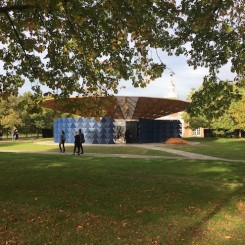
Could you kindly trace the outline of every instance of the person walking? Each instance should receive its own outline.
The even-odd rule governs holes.
[[[81,154],[84,154],[83,145],[81,144],[85,143],[85,138],[83,133],[81,129],[79,129],[79,133],[81,146]]]
[[[65,153],[65,146],[66,136],[64,131],[62,129],[60,136],[60,141],[59,145],[60,151],[61,152]]]
[[[16,128],[15,130],[15,140],[18,140],[19,136],[18,130]]]
[[[17,134],[17,129],[16,128],[12,130],[12,141],[15,141],[17,138],[16,132]]]
[[[79,132],[76,132],[74,138],[75,139],[74,144],[74,149],[73,154],[74,156],[76,152],[79,156],[80,154],[81,142]]]

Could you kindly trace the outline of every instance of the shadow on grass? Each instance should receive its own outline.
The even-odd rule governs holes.
[[[210,241],[211,239],[206,234],[208,229],[213,229],[209,227],[210,225],[210,221],[211,221],[222,212],[232,205],[231,202],[232,199],[236,199],[239,200],[243,194],[243,198],[244,196],[244,187],[241,187],[224,197],[223,199],[219,200],[219,202],[216,206],[197,222],[185,227],[180,234],[179,237],[183,237],[181,245],[182,244],[198,244],[198,240],[205,240],[208,242],[205,244],[214,244]],[[233,229],[229,231],[223,234],[224,235],[221,234],[219,242],[221,245],[221,240],[223,240],[224,244],[226,239],[231,239],[234,235],[238,240],[234,243],[234,241],[230,244],[240,244],[244,244],[243,235],[239,234],[236,234],[236,233]],[[173,239],[172,244],[179,244],[179,239]],[[221,219],[219,218],[223,226],[225,222]],[[231,216],[230,215],[227,211],[227,216]],[[219,227],[215,229],[219,230],[221,228]],[[228,236],[227,234],[232,234],[232,236]],[[223,231],[226,228],[222,227]],[[245,223],[243,222],[242,222],[244,227]],[[217,234],[213,235],[217,237]],[[244,219],[244,215],[243,213],[243,217]]]
[[[241,195],[244,184],[244,164],[187,160],[145,159],[124,159],[58,155],[22,154],[2,153],[0,157],[0,187],[1,191],[0,206],[2,220],[0,226],[4,226],[3,219],[7,223],[16,237],[25,241],[39,235],[39,244],[43,244],[53,237],[57,238],[56,244],[84,244],[85,242],[99,244],[114,244],[116,240],[120,244],[134,244],[138,243],[149,244],[191,244],[192,240],[200,241],[195,244],[205,244],[207,230],[206,225],[223,209],[229,206],[234,209],[230,202],[231,198]],[[17,233],[19,229],[28,224],[29,228],[25,228],[21,238]],[[36,228],[41,224],[44,231]],[[43,223],[36,222],[38,216]],[[219,240],[212,244],[221,244]],[[53,228],[46,230],[45,226]],[[238,237],[242,234],[234,234]]]

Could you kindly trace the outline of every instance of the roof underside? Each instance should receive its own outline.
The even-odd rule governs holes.
[[[40,106],[64,113],[69,113],[78,115],[82,117],[111,116],[117,119],[138,119],[143,118],[154,119],[168,115],[185,110],[189,104],[189,102],[173,99],[145,97],[118,96],[117,96],[111,96],[107,97],[92,97],[70,98],[65,101],[56,101],[53,99],[45,100]]]

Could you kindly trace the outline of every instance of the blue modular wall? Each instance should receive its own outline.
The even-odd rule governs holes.
[[[158,120],[140,119],[138,123],[138,142],[141,143],[162,142],[164,142],[166,139],[174,137],[175,138],[179,138],[181,137],[182,129],[182,125],[180,121],[178,120]]]
[[[81,128],[84,134],[85,138],[85,143],[90,144],[114,144],[116,126],[112,117],[103,117],[99,122],[94,118],[59,118],[54,121],[54,140],[57,144],[60,139],[60,134],[63,129],[66,135],[66,143],[74,143],[74,136],[75,132]],[[138,135],[138,143],[144,143],[163,142],[169,138],[174,137],[181,137],[181,122],[178,120],[160,120],[140,119],[137,124],[136,130],[135,134]]]
[[[92,144],[112,144],[114,143],[113,138],[114,140],[114,119],[111,117],[103,117],[100,121],[96,121],[96,119],[94,118],[59,118],[55,120],[54,121],[54,141],[58,143],[60,139],[60,134],[62,130],[64,130],[66,135],[66,143],[73,143],[74,141],[74,136],[75,132],[81,129],[84,134],[85,138],[85,143]]]

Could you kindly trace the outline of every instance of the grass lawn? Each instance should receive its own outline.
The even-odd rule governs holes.
[[[200,144],[191,144],[171,145],[156,143],[155,145],[162,148],[169,148],[212,156],[227,159],[241,160],[245,160],[245,139],[226,139],[204,138],[188,138],[184,140],[192,142],[197,142]],[[91,153],[114,154],[126,154],[145,155],[168,156],[177,156],[170,153],[159,151],[147,149],[143,149],[139,147],[130,145],[125,145],[121,146],[117,145],[86,145],[85,143],[84,148],[85,153]],[[59,151],[58,147],[58,143],[49,145],[46,144],[47,139],[40,139],[34,140],[19,140],[15,142],[9,141],[0,141],[0,150],[5,150],[12,151],[10,150],[37,151],[46,151],[55,152]],[[66,147],[66,151],[72,153],[73,151],[73,145],[67,143]],[[48,139],[48,141],[53,142],[53,139]]]
[[[202,138],[204,139],[196,138],[188,138],[184,140],[186,140],[192,142],[199,142],[199,144],[171,145],[163,144],[159,144],[160,147],[164,147],[174,149],[181,150],[189,152],[198,153],[211,156],[227,159],[230,159],[245,160],[245,138],[239,139],[228,139],[220,138],[222,139],[208,138]]]
[[[228,244],[241,245],[245,243],[245,164],[214,161],[198,161],[190,160],[101,158],[85,156],[29,154],[7,153],[0,153],[0,244],[57,244],[61,245],[102,244],[194,244],[202,245],[212,244]]]
[[[119,146],[113,145],[109,146],[109,145],[105,146],[101,145],[85,145],[83,146],[85,154],[86,153],[92,153],[115,154],[126,154],[145,155],[168,156],[177,156],[175,155],[170,153],[154,150],[148,149],[144,149],[139,147],[127,145]],[[36,151],[59,152],[59,148],[58,143],[56,144],[49,145],[45,145],[45,141],[42,145],[42,141],[38,140],[33,141],[29,140],[23,140],[25,141],[20,140],[15,142],[9,141],[8,142],[4,141],[0,142],[0,150],[4,151],[5,150],[9,151],[13,150],[22,151]],[[68,153],[72,153],[73,151],[74,146],[70,144],[66,144],[66,152]]]

